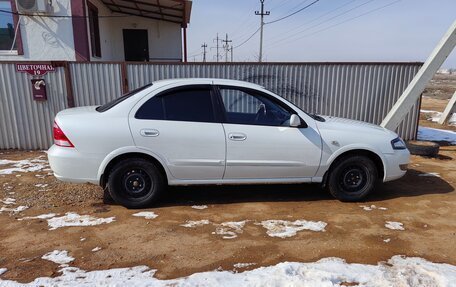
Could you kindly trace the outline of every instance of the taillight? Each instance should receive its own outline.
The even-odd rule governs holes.
[[[58,123],[54,122],[53,129],[54,143],[59,146],[66,147],[74,147],[74,146],[64,133],[57,124]]]

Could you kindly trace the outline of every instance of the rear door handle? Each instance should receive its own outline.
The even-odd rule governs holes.
[[[141,129],[140,134],[144,137],[157,137],[159,135],[159,131],[155,129]]]
[[[235,141],[242,141],[246,140],[247,136],[245,134],[241,133],[230,133],[228,136],[229,139]]]

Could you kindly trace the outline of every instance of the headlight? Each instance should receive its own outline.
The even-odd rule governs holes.
[[[404,141],[400,138],[399,137],[391,141],[392,148],[396,150],[401,150],[406,149],[406,145]]]

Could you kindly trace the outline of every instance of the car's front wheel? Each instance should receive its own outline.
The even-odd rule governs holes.
[[[132,159],[124,160],[115,165],[111,171],[108,178],[108,187],[111,197],[118,203],[128,208],[142,208],[147,207],[157,200],[158,197],[165,187],[165,181],[162,174],[155,164],[142,158],[136,158]]]
[[[351,156],[340,159],[329,171],[328,188],[331,194],[336,198],[342,201],[359,201],[365,197],[374,189],[378,179],[378,171],[373,161],[367,157],[363,156]]]

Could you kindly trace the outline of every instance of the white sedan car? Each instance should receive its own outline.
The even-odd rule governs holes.
[[[405,174],[409,160],[409,153],[403,141],[394,133],[379,126],[359,121],[308,114],[283,98],[258,85],[240,81],[217,79],[174,79],[158,81],[127,94],[105,105],[74,108],[62,111],[57,114],[54,125],[54,144],[48,152],[50,165],[56,177],[63,181],[98,184],[107,190],[115,201],[129,208],[140,208],[152,204],[169,185],[305,183],[322,183],[335,198],[344,201],[358,201],[372,191],[379,180],[384,182],[400,178]]]

